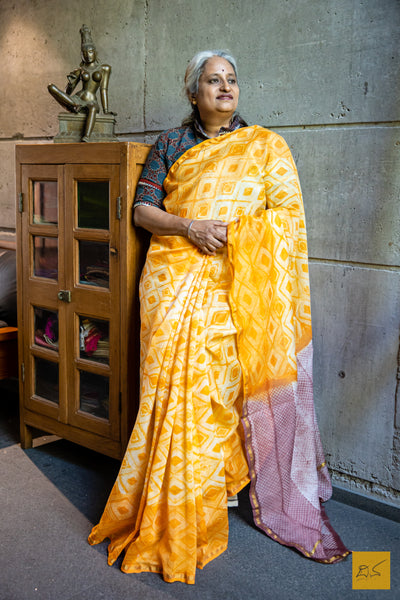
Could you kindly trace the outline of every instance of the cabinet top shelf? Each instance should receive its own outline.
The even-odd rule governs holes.
[[[83,163],[108,164],[118,164],[126,157],[134,158],[135,162],[143,163],[152,144],[147,144],[136,142],[104,142],[102,143],[95,143],[53,144],[55,143],[19,144],[16,145],[16,162],[22,164],[75,164]]]

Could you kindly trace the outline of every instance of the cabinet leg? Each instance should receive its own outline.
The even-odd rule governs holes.
[[[24,423],[20,423],[20,438],[21,448],[24,449],[32,448],[32,432],[31,428]]]

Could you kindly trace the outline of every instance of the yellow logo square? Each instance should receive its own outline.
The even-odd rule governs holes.
[[[390,589],[390,552],[352,552],[352,589],[363,589],[367,590],[376,589]]]

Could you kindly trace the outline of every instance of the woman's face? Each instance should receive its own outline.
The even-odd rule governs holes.
[[[199,87],[198,92],[194,97],[196,101],[202,121],[205,122],[218,116],[223,116],[229,119],[234,113],[237,107],[239,96],[239,88],[233,66],[225,59],[217,56],[213,56],[207,61],[203,72],[199,80]]]

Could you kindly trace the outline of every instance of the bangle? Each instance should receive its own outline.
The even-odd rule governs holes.
[[[192,219],[189,224],[187,230],[187,237],[190,241],[190,230],[194,222],[194,219]]]

